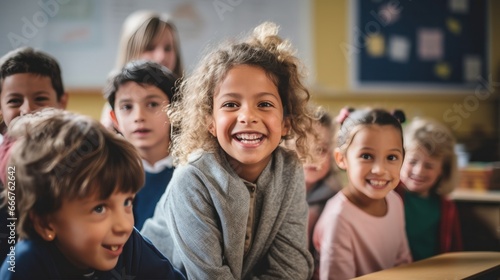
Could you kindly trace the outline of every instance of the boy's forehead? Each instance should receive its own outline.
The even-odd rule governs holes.
[[[128,81],[118,86],[115,96],[115,101],[126,99],[137,99],[160,98],[168,100],[168,96],[165,92],[155,85],[140,83],[133,81]]]
[[[86,204],[90,204],[105,200],[111,199],[116,196],[121,194],[132,195],[136,194],[133,192],[126,192],[121,190],[119,186],[115,186],[114,188],[110,189],[105,189],[101,188],[99,184],[93,183],[88,191],[80,194],[75,194],[76,196],[67,199],[67,201],[72,202],[77,202],[82,204],[82,205]]]
[[[9,93],[15,93],[25,95],[38,92],[45,92],[53,95],[57,98],[57,93],[53,87],[52,82],[50,77],[32,73],[18,73],[5,77],[2,81],[2,91],[1,89],[2,96]]]

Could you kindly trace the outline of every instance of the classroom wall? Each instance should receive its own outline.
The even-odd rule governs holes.
[[[93,117],[95,119],[100,120],[101,112],[106,101],[101,93],[103,89],[97,88],[81,89],[69,88],[67,90],[69,97],[67,109],[71,111],[79,113]]]
[[[488,137],[499,137],[499,110],[500,104],[498,96],[500,77],[500,17],[492,15],[500,15],[500,1],[490,1],[490,48],[491,52],[490,69],[492,80],[498,84],[493,88],[496,92],[483,90],[479,93],[484,101],[471,94],[438,92],[407,92],[402,94],[378,92],[355,92],[349,84],[349,65],[341,49],[343,43],[349,42],[349,0],[312,0],[312,10],[315,69],[311,72],[316,74],[310,87],[313,102],[323,106],[335,114],[345,105],[356,107],[369,106],[379,106],[387,108],[402,108],[406,113],[408,118],[419,116],[431,117],[442,121],[452,128],[458,138],[466,139],[481,129]],[[99,88],[82,90],[69,88],[70,100],[67,109],[89,115],[99,120],[104,99]],[[466,102],[479,102],[477,108],[466,107]],[[458,106],[465,108],[459,113],[453,110]]]
[[[458,138],[465,139],[480,130],[484,131],[488,137],[499,137],[499,101],[498,94],[500,82],[500,18],[492,15],[500,15],[500,1],[489,1],[490,25],[490,48],[491,52],[490,69],[493,81],[496,81],[496,92],[483,90],[473,94],[445,92],[407,92],[399,94],[395,93],[373,92],[357,92],[350,87],[349,78],[350,69],[348,61],[344,55],[341,46],[349,42],[349,0],[332,1],[328,0],[314,0],[313,9],[315,48],[316,82],[311,88],[313,95],[313,101],[324,106],[335,114],[345,105],[356,107],[365,106],[380,106],[388,108],[402,108],[406,113],[408,118],[419,116],[431,117],[442,121],[452,128]],[[478,102],[477,109],[465,102],[475,105],[474,102]],[[455,111],[460,105],[463,109],[462,111]],[[480,100],[476,95],[485,100]]]

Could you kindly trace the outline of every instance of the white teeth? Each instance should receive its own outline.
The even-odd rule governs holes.
[[[263,135],[262,134],[254,133],[240,133],[242,134],[237,134],[236,137],[238,140],[244,143],[251,144],[255,144],[261,141]]]
[[[262,137],[262,134],[253,134],[247,133],[243,133],[241,134],[237,134],[236,137],[240,140],[253,140],[258,139]]]
[[[117,251],[119,248],[119,246],[113,245],[115,246],[110,246],[111,251]]]
[[[387,181],[371,180],[369,180],[369,182],[371,185],[378,186],[383,186],[387,184]]]

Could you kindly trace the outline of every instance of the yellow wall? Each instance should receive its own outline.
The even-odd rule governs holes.
[[[311,86],[312,100],[316,103],[322,105],[335,114],[345,105],[356,107],[367,106],[381,106],[387,108],[402,108],[406,113],[408,118],[415,116],[426,116],[440,120],[452,127],[457,136],[466,137],[472,133],[474,129],[480,127],[490,136],[498,135],[498,93],[491,93],[484,90],[481,93],[488,98],[482,101],[470,94],[416,92],[400,94],[384,94],[369,92],[354,92],[349,83],[349,64],[343,53],[341,47],[348,42],[349,22],[349,0],[313,0],[313,31],[316,71],[315,83]],[[101,94],[101,89],[88,89],[84,90],[70,89],[70,100],[67,109],[89,115],[99,120],[102,106],[105,102]],[[500,15],[500,1],[490,1],[490,29],[491,55],[490,65],[493,81],[500,82],[500,17],[494,15]],[[467,101],[474,106],[474,101],[480,102],[477,108],[465,107],[463,117],[456,113],[449,114],[450,119],[444,119],[443,114],[457,106],[465,106]],[[496,86],[497,92],[500,87]]]
[[[497,93],[488,91],[483,88],[475,94],[432,92],[416,92],[396,94],[369,92],[355,92],[350,85],[350,73],[349,62],[342,49],[349,41],[349,33],[350,9],[348,0],[313,0],[313,24],[315,44],[316,82],[311,88],[313,95],[313,101],[325,107],[335,114],[346,104],[353,107],[372,106],[381,106],[389,109],[400,108],[404,110],[408,118],[419,116],[431,117],[440,120],[452,128],[457,136],[465,138],[479,127],[491,136],[498,135],[498,86],[496,87]],[[500,1],[490,1],[490,18],[491,52],[490,69],[494,81],[500,82],[499,72],[500,62],[500,18],[496,15],[500,15]],[[458,106],[462,106],[463,110],[459,113],[453,110]],[[447,111],[448,115],[444,116]]]
[[[68,105],[67,109],[71,111],[91,116],[95,119],[100,120],[101,112],[106,101],[101,93],[101,89],[68,89],[69,98]]]

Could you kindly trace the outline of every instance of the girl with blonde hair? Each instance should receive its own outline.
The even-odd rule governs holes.
[[[109,74],[112,76],[119,72],[128,62],[139,59],[150,60],[160,64],[166,67],[175,74],[177,78],[182,77],[184,72],[181,56],[179,38],[177,29],[168,15],[146,10],[138,10],[127,17],[123,24],[116,62],[115,69]],[[112,120],[110,116],[111,107],[106,103],[101,114],[101,123],[110,130],[114,130]]]
[[[431,119],[415,118],[405,129],[405,147],[407,154],[401,170],[401,184],[396,189],[405,203],[406,231],[414,260],[419,260],[443,253],[462,250],[462,240],[458,212],[454,203],[446,197],[457,186],[459,173],[457,165],[457,158],[454,151],[455,139],[450,130],[443,124]]]

